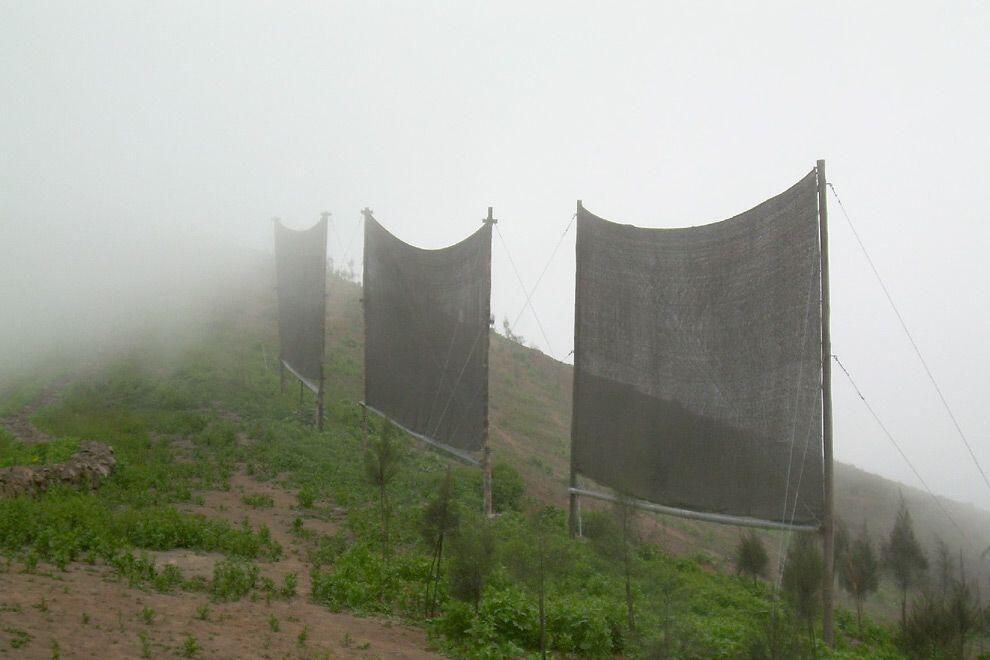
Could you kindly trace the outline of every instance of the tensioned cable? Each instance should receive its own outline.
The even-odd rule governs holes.
[[[959,532],[962,537],[968,539],[966,534],[934,493],[883,422],[863,394],[849,372],[835,354],[831,356],[846,377],[878,425],[912,471],[918,480],[946,517]]]
[[[841,211],[891,307],[934,388],[940,400],[984,481],[988,489],[990,489],[990,480],[976,456],[954,413],[948,403],[928,364],[894,301],[892,296],[850,218],[832,183],[828,183],[833,195],[838,203]]]
[[[523,312],[528,305],[537,323],[543,337],[547,344],[549,354],[553,357],[554,353],[551,343],[546,333],[535,309],[530,303],[531,293],[526,299],[521,312],[512,325],[514,328]],[[496,224],[496,230],[502,243],[518,282],[524,294],[526,293],[526,289],[507,244],[498,226]]]
[[[575,213],[561,235],[542,271],[529,293],[523,306],[512,325],[515,325],[521,317],[527,305],[532,309],[530,303],[531,299],[542,280],[567,234],[577,217],[577,213]]]

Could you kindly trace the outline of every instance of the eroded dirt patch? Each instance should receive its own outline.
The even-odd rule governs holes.
[[[200,649],[196,657],[215,658],[441,658],[429,649],[425,633],[388,619],[361,618],[332,613],[300,596],[288,600],[252,601],[247,598],[231,603],[212,603],[205,594],[184,592],[162,593],[131,588],[113,578],[105,567],[74,564],[65,573],[41,565],[37,574],[30,575],[11,571],[0,573],[0,657],[51,658],[56,647],[61,658],[102,658],[175,657],[191,635]]]
[[[179,507],[181,511],[240,524],[245,520],[256,530],[263,525],[268,528],[273,539],[282,546],[283,556],[278,562],[258,562],[262,574],[280,583],[288,573],[295,573],[298,579],[300,593],[308,598],[310,592],[308,552],[315,544],[315,539],[322,535],[335,535],[339,529],[338,522],[330,519],[334,511],[322,507],[308,510],[297,507],[297,494],[273,482],[261,481],[241,471],[230,477],[230,489],[226,491],[209,490],[197,493],[203,504],[184,504]],[[297,531],[297,518],[300,526],[305,533],[301,534]],[[264,502],[253,505],[248,502]]]
[[[0,418],[0,424],[15,438],[24,442],[44,442],[51,439],[49,435],[36,427],[31,421],[31,417],[39,410],[55,403],[63,389],[68,385],[68,380],[58,380],[45,387],[39,396],[16,412]]]

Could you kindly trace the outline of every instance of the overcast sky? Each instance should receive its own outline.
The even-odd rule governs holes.
[[[990,229],[987,159],[990,154],[990,3],[819,3],[771,2],[519,3],[49,2],[1,0],[0,9],[0,284],[6,341],[35,334],[46,307],[37,304],[18,321],[25,300],[45,300],[40,289],[66,285],[97,309],[119,295],[105,289],[111,274],[126,283],[154,279],[141,259],[117,259],[122,248],[201,238],[270,251],[272,215],[303,228],[326,209],[334,213],[329,247],[335,259],[360,258],[359,210],[366,205],[398,236],[422,247],[441,247],[472,233],[491,204],[510,252],[528,286],[537,279],[581,198],[588,209],[612,220],[657,227],[701,224],[734,215],[787,188],[825,157],[827,170],[984,466],[990,469],[990,415],[985,386],[990,367],[986,286]],[[835,202],[831,199],[833,347],[929,483],[941,493],[990,507],[990,496],[875,282]],[[911,484],[917,483],[838,371],[835,375],[836,458]],[[572,349],[574,267],[572,227],[533,300],[550,342],[527,311],[515,330],[559,358]],[[494,243],[493,304],[498,319],[517,317],[524,298],[498,233]]]

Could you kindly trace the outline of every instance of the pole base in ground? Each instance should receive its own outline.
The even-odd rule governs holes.
[[[489,518],[494,518],[493,497],[492,473],[491,450],[487,445],[484,449],[483,462],[484,498],[484,515]]]

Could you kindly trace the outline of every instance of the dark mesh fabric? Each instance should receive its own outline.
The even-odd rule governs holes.
[[[423,250],[400,241],[369,216],[365,222],[364,290],[365,330],[365,395],[367,404],[409,429],[457,450],[474,451],[483,447],[488,391],[487,355],[490,308],[491,228],[488,224],[458,244],[439,250]]]
[[[667,506],[776,521],[810,524],[819,522],[822,510],[821,287],[816,178],[814,171],[789,190],[730,220],[704,226],[676,229],[647,229],[608,222],[583,210],[578,214],[575,344],[575,393],[572,447],[576,471],[628,495]]]
[[[280,354],[282,362],[311,389],[318,392],[320,382],[324,349],[327,222],[322,220],[309,230],[294,231],[275,221],[275,251],[278,303]]]

